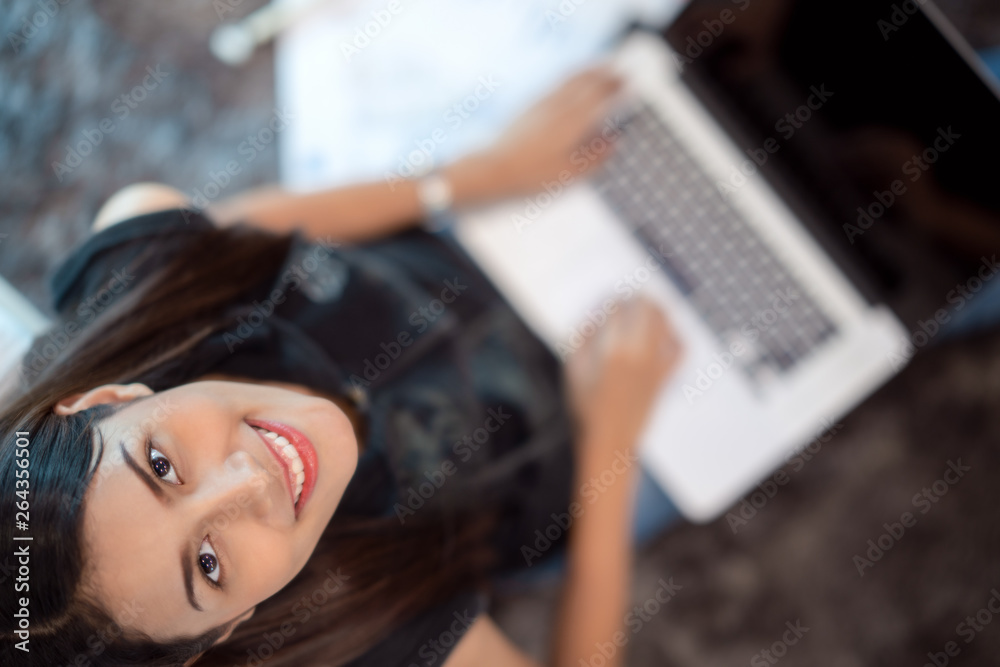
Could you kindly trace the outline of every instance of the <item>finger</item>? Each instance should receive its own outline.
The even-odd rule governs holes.
[[[640,299],[645,316],[648,329],[652,334],[658,337],[666,331],[666,324],[663,312],[658,303],[644,295],[640,295]]]
[[[672,323],[661,308],[657,308],[653,324],[656,352],[660,358],[668,366],[675,364],[682,354],[682,343]]]
[[[577,174],[582,175],[587,175],[593,172],[610,159],[616,153],[616,147],[614,142],[606,139],[601,143],[595,140],[602,135],[596,132],[591,134],[589,139],[580,142],[580,146],[591,146],[596,144],[600,149],[591,149],[586,154],[587,159],[586,164],[582,164],[579,159],[575,165],[577,169]]]
[[[565,370],[567,381],[567,388],[569,393],[575,396],[585,393],[585,388],[591,384],[593,369],[588,355],[586,351],[582,349],[577,349],[566,361]]]
[[[561,111],[565,113],[573,113],[583,122],[592,121],[610,114],[620,101],[619,97],[623,90],[622,83],[617,80],[612,82],[602,83],[582,87],[571,95],[566,97],[563,101],[565,105]]]
[[[620,77],[588,72],[583,75],[572,79],[553,96],[553,101],[562,112],[577,111],[584,109],[590,109],[595,105],[599,105],[603,100],[611,98],[623,88],[623,82]]]
[[[643,318],[644,316],[640,299],[631,299],[624,303],[618,331],[618,343],[634,349],[641,344],[643,333]]]
[[[621,81],[621,76],[615,72],[612,68],[606,65],[601,65],[586,68],[577,72],[564,82],[560,89],[567,90],[597,85],[608,85]]]
[[[608,351],[613,348],[617,340],[620,336],[619,331],[621,327],[623,315],[623,304],[619,301],[613,311],[608,314],[608,318],[595,334],[593,338],[593,347],[595,355],[602,359],[606,358]]]
[[[584,337],[582,343],[574,349],[568,361],[572,368],[575,377],[582,379],[592,377],[599,362],[600,356],[600,342],[602,332],[600,328],[593,335]]]
[[[666,332],[662,312],[657,304],[642,295],[637,301],[637,307],[640,312],[637,324],[637,344],[641,346],[644,355],[655,356],[661,354],[661,348]]]
[[[644,344],[650,354],[654,354],[658,352],[664,333],[662,313],[659,306],[644,296],[641,297],[642,320],[642,330],[644,333]]]
[[[603,147],[595,162],[601,162],[611,154],[623,126],[620,97],[616,94],[606,98],[586,100],[577,108],[562,115],[562,129],[569,136],[575,137],[577,144],[590,145],[600,138],[599,145]]]

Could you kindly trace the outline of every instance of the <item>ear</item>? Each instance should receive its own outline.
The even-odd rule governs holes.
[[[148,386],[140,383],[135,383],[127,385],[110,384],[97,387],[87,392],[72,395],[57,402],[53,408],[55,414],[65,416],[102,404],[117,404],[131,401],[138,398],[155,394]]]

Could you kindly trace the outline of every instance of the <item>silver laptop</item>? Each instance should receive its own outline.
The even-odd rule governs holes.
[[[824,62],[815,67],[816,80],[798,77],[799,87],[777,83],[766,52],[732,58],[733,44],[782,42],[781,31],[805,29],[794,22],[823,21],[822,11],[845,13],[860,26],[859,12],[879,12],[878,3],[850,2],[794,18],[791,11],[807,3],[758,1],[760,16],[740,15],[745,4],[694,2],[663,34],[632,32],[614,56],[614,66],[625,76],[632,94],[630,103],[604,129],[617,137],[613,154],[593,177],[551,182],[542,194],[465,214],[454,231],[459,240],[541,338],[564,359],[603,323],[610,301],[648,296],[662,306],[683,339],[687,357],[663,389],[640,444],[643,462],[688,519],[704,523],[719,516],[812,439],[830,427],[904,366],[924,338],[916,335],[945,303],[949,280],[975,274],[974,252],[963,259],[908,221],[915,215],[906,194],[920,187],[907,179],[904,161],[886,157],[886,187],[874,189],[842,168],[837,149],[849,143],[836,125],[836,114],[862,105],[861,94],[844,87],[856,68],[878,66],[882,39],[876,19],[856,29],[877,31],[868,41],[868,63]],[[926,31],[939,48],[961,56],[940,77],[968,76],[995,103],[993,88],[929,4],[905,29]],[[969,159],[954,138],[937,157],[958,164]],[[933,145],[934,127],[912,131],[917,149]],[[601,152],[602,141],[595,140],[577,158]],[[955,113],[938,121],[943,128],[959,120]],[[850,35],[839,34],[840,43],[852,43]],[[781,24],[766,31],[768,20]]]

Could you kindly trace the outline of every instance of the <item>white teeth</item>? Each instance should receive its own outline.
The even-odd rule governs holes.
[[[286,438],[275,433],[259,427],[253,427],[266,437],[271,440],[277,445],[276,449],[288,463],[293,474],[293,478],[295,497],[295,502],[298,502],[303,488],[305,476],[304,471],[304,465],[296,449]]]

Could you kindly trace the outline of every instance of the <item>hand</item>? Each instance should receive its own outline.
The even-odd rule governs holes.
[[[578,73],[519,117],[501,136],[494,146],[477,155],[480,162],[487,164],[495,189],[492,196],[499,197],[532,194],[541,190],[544,182],[575,180],[601,163],[610,155],[614,138],[621,132],[613,108],[623,84],[620,78],[604,68],[593,68]]]
[[[682,345],[657,305],[644,298],[640,297],[623,303],[569,360],[566,369],[571,407],[578,420],[581,432],[579,440],[610,449],[633,448],[647,420],[649,411],[665,380],[676,368],[682,356]]]

